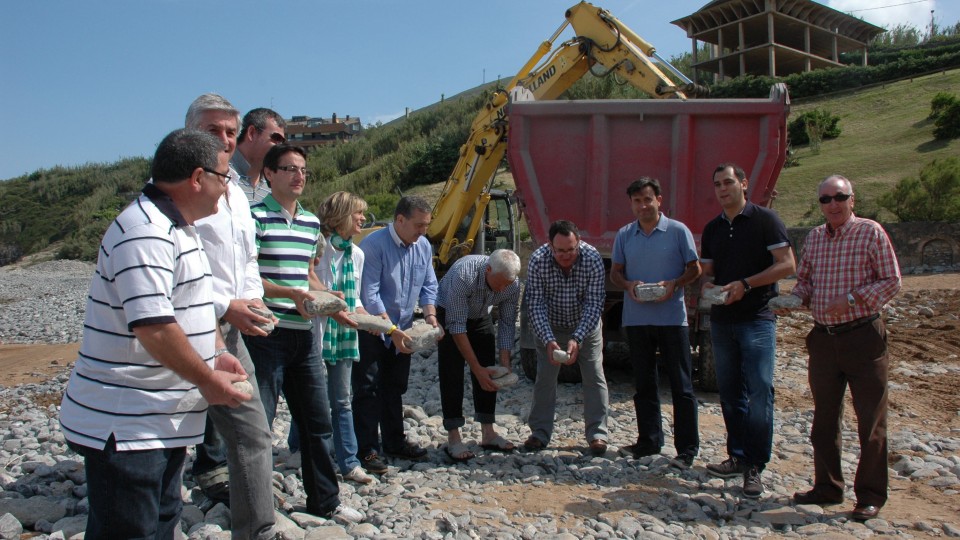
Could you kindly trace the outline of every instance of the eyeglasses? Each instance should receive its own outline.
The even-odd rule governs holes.
[[[567,249],[562,249],[552,248],[555,253],[559,255],[565,255],[572,254],[577,252],[579,248],[578,246],[575,247]]]
[[[312,174],[308,170],[306,167],[286,166],[277,166],[277,170],[279,170],[296,174],[298,172],[303,174],[306,179],[312,178]]]
[[[284,135],[278,132],[274,132],[269,135],[269,139],[276,144],[281,144],[286,142],[286,139]]]
[[[217,171],[209,168],[203,167],[202,169],[206,172],[222,178],[222,184],[226,185],[230,178],[230,174],[224,174]]]
[[[840,192],[832,196],[830,195],[823,195],[819,197],[819,202],[822,204],[828,204],[834,200],[838,202],[843,202],[849,199],[853,195]]]

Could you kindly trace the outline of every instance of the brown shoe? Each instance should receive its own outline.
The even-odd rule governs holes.
[[[546,448],[546,445],[539,439],[531,435],[523,444],[523,449],[528,452],[537,452],[542,450]]]
[[[857,521],[866,521],[878,517],[880,509],[879,507],[872,505],[862,505],[858,503],[855,507],[851,514],[851,518]]]
[[[605,454],[608,446],[606,441],[602,439],[595,439],[589,443],[589,452],[595,456],[601,456]]]

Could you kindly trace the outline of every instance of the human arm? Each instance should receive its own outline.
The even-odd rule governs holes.
[[[458,350],[468,365],[471,371],[483,389],[489,392],[496,392],[498,388],[491,378],[488,370],[480,364],[470,343],[467,333],[453,333],[451,336]]]
[[[792,248],[787,245],[771,250],[771,254],[774,260],[772,264],[759,273],[746,277],[741,280],[734,281],[723,286],[722,290],[728,292],[728,297],[725,303],[729,305],[742,299],[747,292],[743,283],[744,279],[749,284],[751,288],[774,283],[796,272],[796,263]]]
[[[629,298],[636,302],[641,302],[636,296],[635,287],[643,282],[639,280],[628,280],[625,276],[625,265],[621,263],[615,263],[611,263],[610,278],[612,284],[625,290]]]

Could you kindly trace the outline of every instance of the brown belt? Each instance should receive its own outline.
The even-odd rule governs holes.
[[[836,335],[846,333],[871,323],[875,320],[879,318],[879,314],[875,314],[861,318],[845,323],[837,325],[825,325],[814,322],[814,327],[819,330],[823,331],[830,335]]]

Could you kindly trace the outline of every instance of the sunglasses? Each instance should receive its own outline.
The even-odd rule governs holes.
[[[286,140],[285,136],[278,132],[274,132],[269,135],[269,139],[276,144],[283,144]]]
[[[846,194],[841,192],[834,195],[823,195],[819,197],[819,202],[822,204],[828,204],[832,201],[843,202],[849,199],[853,194]]]

